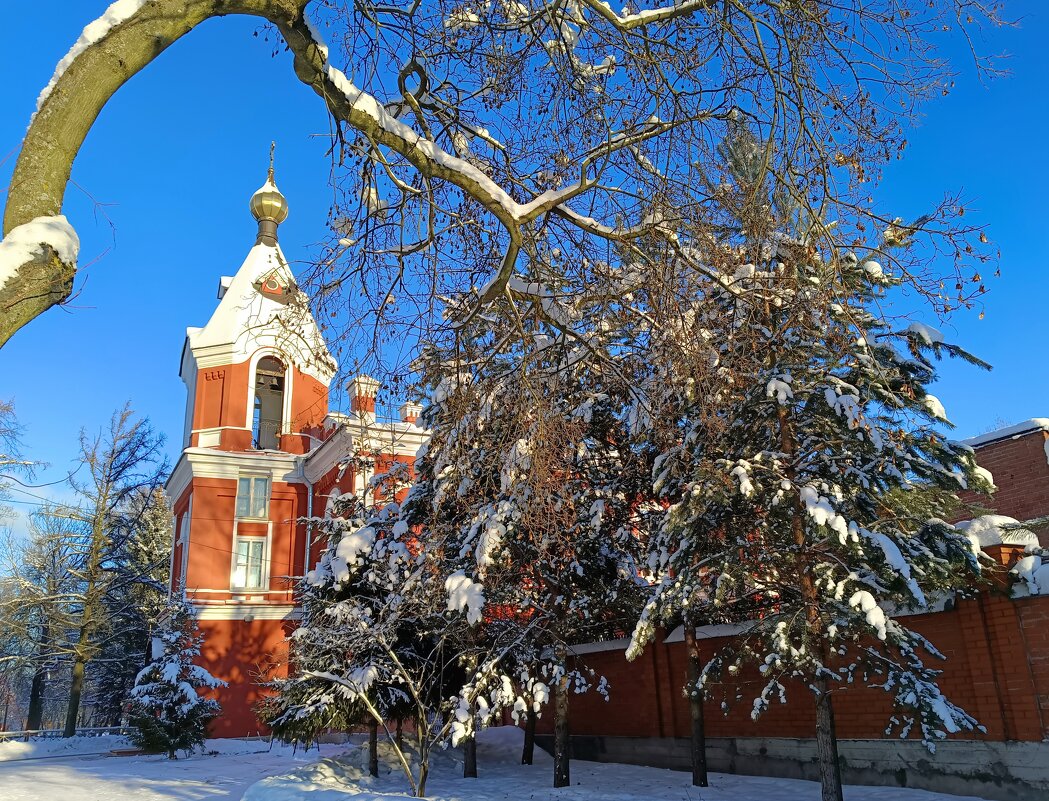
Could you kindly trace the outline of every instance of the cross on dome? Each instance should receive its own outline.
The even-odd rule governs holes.
[[[249,203],[250,212],[259,224],[258,234],[256,244],[275,245],[277,241],[277,226],[288,218],[289,211],[287,201],[274,182],[274,158],[275,142],[272,142],[270,152],[270,159],[267,180],[252,196]]]

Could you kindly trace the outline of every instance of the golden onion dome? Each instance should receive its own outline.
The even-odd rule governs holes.
[[[287,219],[289,212],[287,201],[274,182],[273,170],[272,165],[269,170],[267,181],[251,197],[249,205],[252,214],[257,221],[269,220],[279,224]]]

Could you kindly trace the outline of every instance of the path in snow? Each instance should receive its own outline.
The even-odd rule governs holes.
[[[247,742],[231,740],[208,741],[208,748],[221,752],[214,756],[201,755],[172,761],[160,756],[115,757],[81,756],[0,762],[0,797],[5,801],[239,801],[246,788],[267,776],[287,772],[318,759],[318,751],[294,754],[292,749],[276,745],[268,752],[266,742]],[[343,746],[325,746],[320,755],[336,754],[343,750]]]

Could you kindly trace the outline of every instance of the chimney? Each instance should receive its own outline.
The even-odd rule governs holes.
[[[407,401],[400,406],[400,418],[402,422],[416,424],[422,409],[420,405],[410,401]]]
[[[351,399],[351,411],[360,415],[366,415],[375,418],[376,398],[380,383],[375,379],[363,374],[355,377],[350,383],[349,387]]]

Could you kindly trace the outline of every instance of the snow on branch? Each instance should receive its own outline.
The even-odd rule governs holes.
[[[0,243],[0,290],[10,280],[15,277],[21,268],[43,254],[45,246],[50,247],[62,262],[68,264],[75,264],[78,256],[79,248],[79,239],[75,231],[64,216],[38,217],[29,222],[14,228]]]
[[[147,0],[115,0],[106,10],[103,15],[86,26],[77,40],[68,52],[58,64],[49,82],[38,97],[36,108],[37,113],[50,95],[62,76],[80,54],[104,38],[113,29],[122,24],[139,11]]]
[[[584,4],[619,30],[628,31],[641,26],[662,22],[679,17],[693,14],[699,11],[706,10],[713,4],[712,0],[688,0],[688,2],[677,2],[667,6],[630,13],[616,13],[605,0],[582,0]]]

